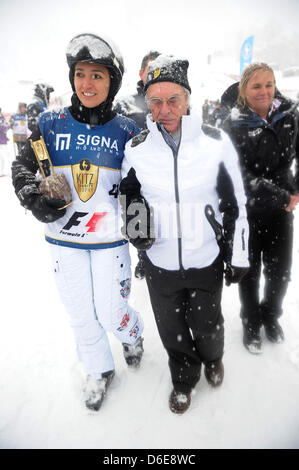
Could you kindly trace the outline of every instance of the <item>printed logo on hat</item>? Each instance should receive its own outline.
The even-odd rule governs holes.
[[[158,76],[159,78],[159,76],[161,72],[160,68],[159,68],[155,70],[153,76],[155,80]]]

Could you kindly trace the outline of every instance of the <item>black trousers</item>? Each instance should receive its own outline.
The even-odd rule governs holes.
[[[279,211],[279,212],[261,217],[249,217],[249,225],[250,229],[249,240],[249,248],[250,270],[239,284],[239,292],[241,304],[241,317],[244,323],[249,323],[255,327],[259,327],[264,323],[270,322],[279,317],[282,313],[282,303],[287,291],[288,283],[290,279],[292,259],[293,233],[293,214],[286,211]],[[264,268],[263,272],[265,280],[264,295],[261,301],[259,293],[262,264]]]
[[[194,388],[200,377],[202,363],[209,365],[220,363],[223,355],[224,339],[223,317],[221,310],[221,299],[223,283],[223,263],[219,259],[210,266],[202,269],[189,269],[182,272],[165,270],[153,265],[145,254],[144,258],[146,277],[151,303],[160,337],[169,357],[169,366],[174,389],[185,393]]]

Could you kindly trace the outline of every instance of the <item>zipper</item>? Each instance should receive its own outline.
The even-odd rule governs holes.
[[[167,140],[161,128],[159,123],[157,123],[157,126],[162,135],[165,142],[171,150],[173,155],[174,163],[174,187],[175,191],[176,213],[177,220],[178,242],[178,253],[179,271],[183,279],[187,278],[186,277],[185,271],[183,267],[182,258],[182,231],[181,226],[180,207],[180,201],[178,183],[178,155],[181,142],[182,133],[181,131],[180,140],[175,150],[171,144]]]
[[[177,220],[178,240],[178,250],[179,270],[181,275],[184,280],[186,278],[185,271],[183,267],[182,258],[182,231],[181,227],[180,206],[180,201],[178,183],[178,154],[180,145],[180,141],[178,145],[176,152],[172,149],[174,160],[174,183],[175,189],[176,211]]]

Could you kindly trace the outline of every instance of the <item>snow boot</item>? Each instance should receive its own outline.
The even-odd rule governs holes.
[[[115,374],[113,370],[107,372],[103,374],[101,379],[94,379],[90,376],[87,377],[87,381],[86,385],[84,389],[85,400],[85,404],[88,409],[95,411],[99,410],[106,395],[109,386]]]
[[[128,366],[136,368],[139,367],[142,357],[144,351],[143,346],[143,337],[139,337],[135,343],[135,344],[131,345],[126,343],[122,343],[124,357],[128,365]]]
[[[278,320],[273,320],[270,322],[264,322],[264,327],[266,336],[268,340],[274,343],[278,343],[283,342],[284,338],[284,333],[282,329],[282,328],[278,322]]]
[[[213,387],[217,387],[221,385],[224,377],[224,367],[222,361],[220,363],[216,364],[210,364],[205,366],[205,371],[204,369],[206,379],[209,384]]]
[[[170,395],[169,400],[169,407],[172,412],[178,414],[183,414],[189,408],[191,401],[191,392],[187,393],[180,392],[173,389]]]
[[[262,353],[262,343],[260,335],[260,327],[254,325],[250,323],[244,324],[243,322],[243,343],[245,347],[250,353],[254,354],[258,354]]]

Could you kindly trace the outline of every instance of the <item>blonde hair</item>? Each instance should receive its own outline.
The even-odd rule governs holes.
[[[249,81],[253,74],[258,71],[267,72],[272,72],[274,80],[274,84],[276,85],[275,77],[273,69],[268,65],[265,63],[253,63],[251,64],[245,68],[242,74],[239,85],[239,92],[237,101],[241,106],[245,107],[246,105],[245,91]],[[275,89],[276,91],[276,86]]]

